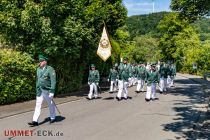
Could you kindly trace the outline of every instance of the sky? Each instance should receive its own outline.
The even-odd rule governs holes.
[[[152,13],[153,11],[153,1],[154,1],[154,12],[166,11],[170,11],[170,4],[171,0],[128,0],[123,0],[123,2],[126,7],[128,11],[128,16],[136,15],[147,14]]]

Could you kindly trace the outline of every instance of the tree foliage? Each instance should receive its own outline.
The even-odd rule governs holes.
[[[195,22],[191,24],[193,28],[195,28],[196,31],[199,35],[201,41],[205,41],[210,40],[210,27],[209,29],[210,25],[210,19],[208,18],[202,18],[200,19],[195,21]]]
[[[157,27],[158,24],[161,19],[163,19],[164,15],[166,15],[170,13],[168,12],[157,12],[159,13],[155,13],[143,15],[139,15],[128,17],[126,24],[128,30],[130,34],[131,38],[132,39],[137,36],[149,34],[154,36],[155,37],[159,37],[159,29]]]
[[[147,62],[158,61],[160,58],[160,51],[158,47],[158,43],[157,39],[147,35],[141,35],[143,36],[138,36],[134,38],[135,46],[136,46],[130,53],[130,54],[135,61],[135,62],[139,63],[137,62]]]
[[[96,52],[104,23],[106,23],[110,36],[114,35],[116,30],[124,24],[128,13],[122,3],[122,0],[79,0],[8,0],[0,0],[0,28],[1,26],[0,34],[9,46],[15,46],[15,49],[19,51],[28,53],[36,59],[37,53],[45,53],[49,58],[49,62],[56,70],[58,78],[58,92],[61,93],[72,91],[78,89],[81,85],[84,77],[84,74],[88,72],[88,65],[98,59]],[[101,65],[103,61],[99,61],[97,65]]]
[[[24,101],[35,97],[34,90],[35,92],[35,86],[33,86],[35,82],[35,71],[36,65],[34,64],[34,60],[31,57],[31,56],[25,53],[22,53],[14,51],[10,51],[2,49],[0,49],[0,104],[11,103],[18,101]]]
[[[196,20],[199,16],[202,16],[210,14],[210,4],[209,0],[172,0],[171,3],[170,7],[173,9],[171,10],[173,10],[181,12],[182,17],[185,18],[186,18],[186,17],[192,21]]]

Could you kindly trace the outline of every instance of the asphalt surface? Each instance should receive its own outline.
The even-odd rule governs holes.
[[[37,127],[28,127],[27,122],[32,121],[33,111],[28,112],[0,119],[0,140],[46,140],[60,140],[58,139],[67,140],[172,140],[181,139],[179,140],[193,139],[193,128],[196,122],[198,121],[200,112],[205,111],[205,107],[203,95],[203,90],[201,86],[193,81],[181,76],[176,76],[175,87],[170,88],[167,94],[159,94],[157,89],[157,96],[158,100],[147,102],[145,102],[145,92],[136,94],[135,92],[136,86],[129,88],[129,95],[131,99],[119,101],[115,100],[116,93],[111,94],[107,92],[101,94],[99,99],[89,101],[84,98],[80,100],[59,104],[58,107],[62,114],[57,114],[57,122],[49,125],[49,121],[44,121],[48,116],[49,112],[47,108],[42,109],[40,120],[41,125]]]

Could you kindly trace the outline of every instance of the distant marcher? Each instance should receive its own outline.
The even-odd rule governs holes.
[[[98,96],[98,86],[100,79],[99,71],[95,69],[95,65],[93,64],[91,64],[91,70],[89,70],[88,84],[90,87],[90,88],[89,92],[88,97],[87,99],[91,100],[93,96],[93,92],[94,94],[94,98],[97,98]]]
[[[176,68],[175,64],[172,64],[171,69],[171,85],[169,86],[174,87],[174,80],[176,76]]]
[[[159,71],[160,79],[160,86],[159,84],[160,93],[162,93],[167,91],[167,83],[168,73],[169,69],[167,65],[165,65],[161,62]]]
[[[136,91],[137,93],[145,91],[144,90],[144,86],[146,75],[146,69],[143,63],[140,63],[138,68],[137,69],[137,76],[138,82]]]
[[[123,58],[123,63],[120,64],[118,68],[119,74],[118,86],[119,88],[118,93],[116,98],[118,101],[122,99],[123,97],[126,100],[128,97],[128,80],[130,76],[129,75],[129,74],[131,70],[131,68],[129,64],[128,63],[128,58],[126,57]]]
[[[146,75],[147,89],[146,96],[145,100],[148,101],[157,99],[156,98],[156,84],[159,83],[159,75],[157,70],[156,69],[155,64],[151,64],[150,70],[148,71],[147,71]]]
[[[109,77],[108,78],[108,82],[111,81],[110,84],[110,91],[108,92],[112,93],[117,91],[117,82],[119,77],[117,69],[117,65],[115,64],[112,69],[110,69]]]
[[[28,123],[31,126],[38,126],[38,121],[41,111],[41,109],[42,103],[44,99],[47,101],[50,113],[50,123],[54,123],[55,121],[56,114],[55,109],[55,105],[52,100],[54,96],[55,92],[56,82],[56,75],[55,71],[52,67],[47,65],[47,59],[45,56],[41,55],[38,56],[39,62],[39,67],[37,68],[37,72],[36,91],[36,105],[33,117],[33,121]]]

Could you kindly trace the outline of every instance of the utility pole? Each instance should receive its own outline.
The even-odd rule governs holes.
[[[153,12],[154,14],[154,12],[155,8],[154,10],[155,6],[154,0],[152,0]]]

